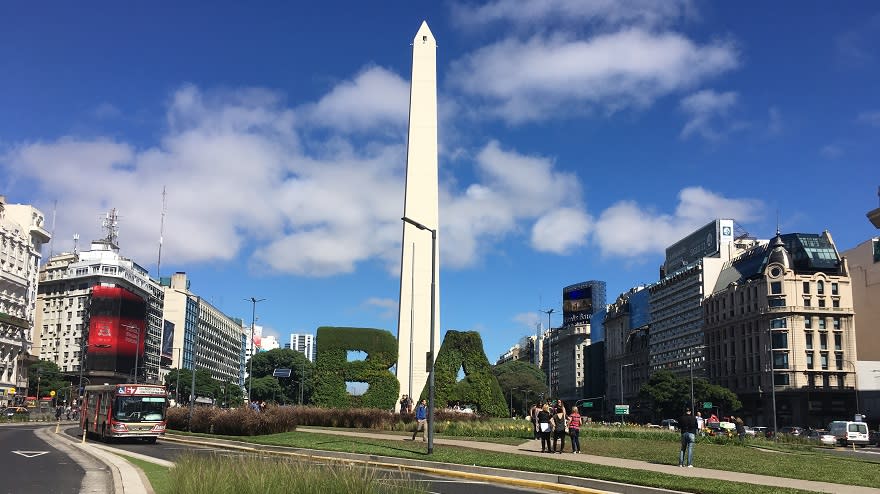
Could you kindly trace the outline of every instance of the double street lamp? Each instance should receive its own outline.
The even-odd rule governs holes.
[[[251,353],[248,363],[248,406],[250,406],[251,400],[251,393],[253,377],[252,374],[252,362],[256,352],[256,346],[254,341],[255,331],[255,313],[256,303],[264,301],[267,299],[258,299],[254,297],[250,297],[250,298],[243,299],[252,303],[252,319],[250,343]]]
[[[404,216],[401,218],[404,222],[416,227],[417,229],[430,232],[432,241],[431,258],[431,283],[430,334],[430,371],[428,384],[429,390],[428,419],[428,436],[427,453],[432,455],[434,438],[435,378],[435,319],[436,309],[435,305],[436,293],[436,261],[437,231],[411,219]],[[411,333],[414,328],[410,328]]]

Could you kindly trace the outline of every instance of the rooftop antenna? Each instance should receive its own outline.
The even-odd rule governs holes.
[[[102,227],[106,232],[105,240],[110,244],[114,246],[118,246],[118,222],[119,218],[116,208],[112,208],[105,216],[102,222]]]
[[[73,251],[74,255],[78,255],[78,247],[79,235],[80,234],[76,233],[73,235],[74,247]]]
[[[780,230],[779,211],[778,209],[776,214],[777,218],[776,225],[776,235],[779,236],[781,232]]]
[[[50,251],[49,258],[54,257],[54,243],[56,223],[57,203],[57,199],[53,201],[52,229],[51,232],[50,247]]]
[[[163,242],[164,226],[164,222],[166,214],[167,204],[166,188],[167,187],[163,186],[162,199],[162,207],[160,227],[160,232],[158,252],[157,267],[157,278],[161,279],[161,257]]]

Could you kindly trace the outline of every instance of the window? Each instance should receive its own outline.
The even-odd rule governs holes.
[[[824,371],[828,369],[828,353],[826,352],[822,352],[821,355],[820,359],[821,367]]]
[[[774,385],[779,386],[784,386],[789,385],[789,375],[787,374],[774,374]]]
[[[818,302],[818,306],[821,308],[823,308],[826,306],[826,302],[824,298],[819,298]]]
[[[776,318],[771,320],[771,324],[770,325],[771,329],[786,328],[786,318]]]
[[[806,353],[806,363],[807,369],[812,369],[814,368],[814,364],[813,351],[812,353],[811,351]]]
[[[804,281],[803,284],[803,293],[805,294],[809,294],[810,292],[810,282],[808,281]]]
[[[833,299],[832,302],[832,307],[837,308],[841,307],[840,306],[840,300],[838,299]]]
[[[771,294],[781,294],[782,292],[782,283],[779,281],[773,281],[775,282],[771,282]]]
[[[824,317],[820,317],[818,320],[818,329],[822,330],[826,329],[826,321]]]
[[[822,295],[824,294],[824,281],[820,280],[818,281],[817,282],[817,294]]]
[[[769,307],[784,307],[786,306],[786,302],[785,298],[781,298],[777,297],[778,298],[769,298],[768,303]]]
[[[831,294],[834,295],[839,295],[838,283],[831,283]]]
[[[812,317],[808,316],[805,316],[804,319],[804,328],[807,329],[812,329]]]
[[[833,328],[835,330],[840,330],[841,328],[841,324],[840,317],[834,317],[832,318]]]
[[[783,331],[776,331],[771,333],[772,349],[784,349],[788,348],[787,337],[788,333]]]
[[[788,369],[789,365],[788,360],[788,352],[773,352],[773,369]]]
[[[844,365],[843,353],[836,353],[835,356],[835,361],[836,369],[838,370],[842,370]]]
[[[807,350],[812,350],[813,348],[813,336],[812,332],[809,332],[805,333],[805,346]]]
[[[842,335],[839,333],[835,333],[834,336],[834,348],[837,352],[842,350]]]
[[[824,333],[820,333],[820,349],[823,350],[827,350],[827,333],[822,332]]]

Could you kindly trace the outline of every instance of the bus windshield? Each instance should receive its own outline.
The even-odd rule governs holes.
[[[114,409],[114,418],[119,421],[133,422],[150,421],[160,421],[165,419],[166,398],[161,397],[125,396],[123,397],[117,397]]]

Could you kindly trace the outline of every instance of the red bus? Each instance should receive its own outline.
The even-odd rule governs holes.
[[[150,443],[155,443],[156,439],[165,433],[166,425],[167,392],[165,386],[140,384],[117,384],[113,385],[85,385],[83,405],[80,418],[82,428],[90,435],[99,436],[104,442],[119,438],[138,438]]]

